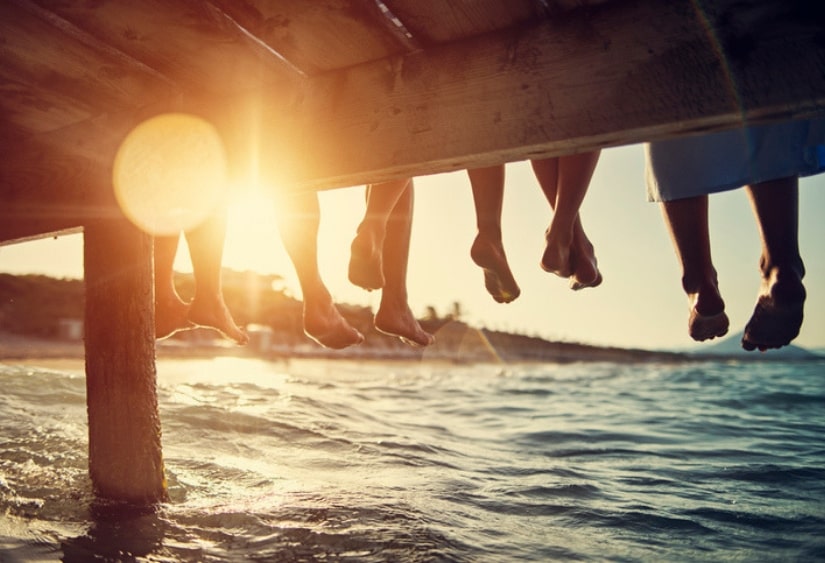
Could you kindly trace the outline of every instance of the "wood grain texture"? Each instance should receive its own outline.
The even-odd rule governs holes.
[[[299,95],[282,105],[274,97],[266,104],[265,124],[278,124],[263,146],[262,160],[277,154],[278,166],[267,170],[279,185],[312,188],[336,187],[620,145],[737,126],[746,121],[787,118],[821,113],[825,107],[825,43],[821,41],[821,27],[800,19],[773,20],[771,33],[762,33],[746,45],[745,54],[731,54],[740,40],[735,31],[711,25],[726,20],[720,15],[696,10],[696,3],[687,1],[657,2],[631,1],[592,9],[587,18],[572,17],[543,22],[525,30],[485,36],[309,79]]]
[[[36,132],[51,131],[102,114],[137,107],[149,100],[169,93],[170,85],[163,77],[91,37],[67,22],[58,19],[50,12],[28,2],[0,2],[0,93],[0,109],[5,119],[25,129]]]
[[[458,40],[487,33],[531,21],[535,22],[546,14],[541,2],[534,0],[509,0],[505,2],[498,0],[384,0],[384,5],[395,15],[418,42],[425,46]]]
[[[161,446],[161,427],[158,409],[156,383],[152,265],[152,239],[123,219],[90,222],[84,231],[85,297],[85,330],[87,405],[89,433],[89,471],[97,497],[147,506],[167,499],[167,494]]]
[[[263,0],[211,0],[212,3],[254,36],[307,75],[348,67],[406,52],[408,47],[393,28],[392,24],[380,11],[373,0],[316,0],[310,3],[303,0],[282,0],[278,2]]]
[[[163,110],[188,111],[210,118],[223,134],[235,174],[258,176],[281,189],[326,189],[625,144],[731,127],[752,121],[821,114],[825,105],[825,44],[822,23],[800,3],[717,0],[713,2],[624,0],[510,29],[315,75],[289,79],[275,87],[259,87],[215,93],[205,89],[176,93],[118,112],[107,112],[20,143],[12,133],[0,134],[10,148],[1,156],[0,198],[12,202],[41,200],[44,204],[89,206],[89,186],[104,187],[119,140],[140,120]],[[183,33],[161,48],[171,70],[193,57],[195,47],[221,35],[203,2],[140,3],[146,13],[138,14],[123,0],[91,4],[53,3],[61,17],[82,19],[95,40],[106,41],[117,28],[130,37],[112,40],[120,53],[129,42],[156,44],[162,33]],[[332,1],[336,19],[349,3]],[[26,124],[12,123],[9,131],[26,131]],[[447,2],[441,9],[455,9],[461,2]],[[174,53],[178,42],[183,43],[179,62]],[[132,28],[155,34],[151,41]],[[170,13],[186,20],[170,24]],[[1,124],[14,115],[5,111]]]
[[[142,0],[138,1],[114,0],[103,2],[76,2],[72,0],[33,0],[58,17],[119,52],[166,77],[181,89],[217,93],[247,89],[289,80],[294,73],[294,69],[270,52],[258,42],[252,40],[218,9],[203,0]]]

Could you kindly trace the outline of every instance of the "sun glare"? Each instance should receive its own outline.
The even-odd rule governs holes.
[[[196,116],[179,113],[171,113],[157,116],[143,122],[129,133],[119,148],[114,163],[113,181],[116,198],[124,214],[141,229],[153,235],[171,235],[193,228],[213,212],[226,186],[226,157],[220,136],[211,124]]]
[[[281,216],[288,219],[304,212],[299,209],[282,209],[276,214],[276,205],[290,205],[290,198],[276,197],[277,187],[248,185],[230,187],[232,195],[228,210],[229,215],[228,236],[247,241],[248,247],[247,254],[262,254],[269,246],[271,242],[267,237],[274,236],[280,245],[277,217]],[[363,190],[351,189],[329,190],[318,194],[320,209],[318,239],[318,250],[321,255],[330,252],[324,247],[335,246],[334,253],[339,254],[338,246],[349,249],[349,243],[363,214],[364,202]],[[323,268],[329,267],[329,257],[325,257]],[[235,247],[233,253],[242,249]]]
[[[233,269],[243,271],[249,270],[265,274],[277,274],[287,278],[293,270],[280,239],[275,210],[274,196],[268,191],[259,187],[247,187],[235,191],[236,195],[232,200],[228,208],[228,220],[224,254],[224,265]]]
[[[301,296],[300,288],[293,265],[283,245],[278,226],[278,215],[289,216],[299,212],[285,209],[276,214],[276,205],[289,205],[289,199],[275,197],[276,187],[247,184],[229,189],[234,195],[228,208],[228,221],[224,255],[224,266],[241,271],[249,270],[264,274],[276,274],[283,277],[283,283],[293,295]],[[363,190],[353,189],[343,189],[319,193],[321,212],[319,230],[317,234],[318,266],[331,291],[336,297],[348,302],[363,296],[364,292],[347,281],[347,269],[349,258],[349,246],[364,211],[364,199]]]

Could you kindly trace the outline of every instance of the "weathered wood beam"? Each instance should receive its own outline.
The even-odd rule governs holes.
[[[92,156],[63,151],[58,145],[48,144],[34,138],[7,138],[0,135],[3,146],[0,156],[0,241],[31,239],[39,233],[47,233],[80,227],[92,220],[120,216],[111,186],[111,175],[114,152],[102,154],[100,159]]]
[[[758,2],[743,11],[744,2],[718,1],[703,7],[699,1],[620,1],[506,34],[489,35],[405,56],[364,65],[307,79],[299,92],[264,92],[261,102],[258,145],[264,174],[279,185],[317,189],[358,184],[657,139],[697,131],[729,128],[747,121],[799,117],[825,110],[825,49],[821,22],[788,11],[806,4],[779,0]]]
[[[102,498],[142,505],[164,501],[167,495],[161,448],[161,432],[156,389],[152,247],[152,239],[123,218],[89,222],[84,230],[85,303],[85,344],[89,449],[89,471],[96,494]]]
[[[295,68],[263,43],[254,39],[211,3],[201,0],[112,0],[104,2],[55,2],[51,0],[13,0],[17,3],[34,3],[53,15],[53,20],[65,22],[100,43],[174,82],[179,88],[218,93],[227,93],[300,78]]]
[[[114,158],[121,142],[132,129],[144,120],[160,112],[177,109],[174,98],[141,108],[97,117],[69,127],[39,135],[26,134],[17,127],[0,123],[0,203],[0,241],[18,241],[34,237],[39,234],[81,227],[90,221],[106,218],[121,218],[122,214],[117,206],[112,184]]]
[[[325,0],[322,7],[316,2],[307,2],[303,0],[246,0],[242,3],[235,0],[207,0],[214,6],[246,32],[277,53],[306,75],[312,75],[327,71],[407,52],[409,40],[397,31],[391,21],[382,14],[374,0]]]
[[[544,22],[517,32],[493,34],[400,57],[396,57],[240,95],[180,99],[145,109],[144,118],[163,110],[191,111],[209,117],[223,133],[235,169],[262,176],[282,189],[325,189],[645,141],[699,131],[729,128],[747,121],[800,117],[825,111],[825,48],[819,20],[795,17],[782,0],[756,2],[753,10],[726,12],[726,5],[745,5],[735,0],[719,0],[707,8],[692,0],[663,2],[630,0]],[[119,141],[141,116],[136,112],[106,115],[38,138],[41,147],[54,146],[58,151],[21,151],[14,141],[0,158],[0,194],[6,200],[10,183],[32,186],[36,180],[61,189],[46,189],[45,194],[81,192],[76,200],[84,201],[82,175],[107,175]]]
[[[90,219],[100,215],[116,212],[114,201],[98,203],[94,193],[88,191],[89,179],[98,176],[96,163],[83,161],[79,158],[41,152],[36,157],[30,153],[14,152],[20,160],[13,166],[0,165],[0,191],[2,198],[0,209],[0,241],[19,241],[34,238],[40,233],[47,233],[80,227]],[[36,165],[41,159],[44,163],[42,167]]]
[[[482,34],[532,20],[548,11],[543,2],[535,0],[476,0],[472,2],[436,0],[382,0],[389,10],[413,36],[418,43],[426,46]]]
[[[28,235],[22,234],[12,237],[6,238],[0,237],[0,246],[4,246],[40,240],[47,238],[57,238],[63,236],[78,234],[82,234],[83,230],[82,227],[69,227],[64,229],[44,230],[42,229],[38,230],[30,229]],[[46,229],[54,228],[46,226]]]
[[[50,131],[107,113],[113,113],[140,107],[175,92],[170,80],[82,30],[29,0],[14,0],[0,3],[0,41],[2,45],[0,71],[0,110],[3,120],[36,132]]]

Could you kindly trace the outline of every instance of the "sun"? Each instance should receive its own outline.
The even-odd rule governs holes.
[[[263,274],[277,274],[285,277],[292,272],[292,265],[282,245],[279,233],[275,208],[276,203],[272,193],[258,186],[237,190],[237,195],[230,200],[227,210],[227,230],[224,248],[224,266],[239,271],[253,271]]]

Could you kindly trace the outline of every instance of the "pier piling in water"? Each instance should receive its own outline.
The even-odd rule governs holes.
[[[89,427],[89,470],[96,494],[101,498],[138,504],[150,504],[164,500],[167,495],[161,448],[161,427],[158,410],[156,383],[153,290],[152,239],[123,218],[97,221],[87,225],[84,234],[84,254],[86,291],[85,336],[88,423]]]

